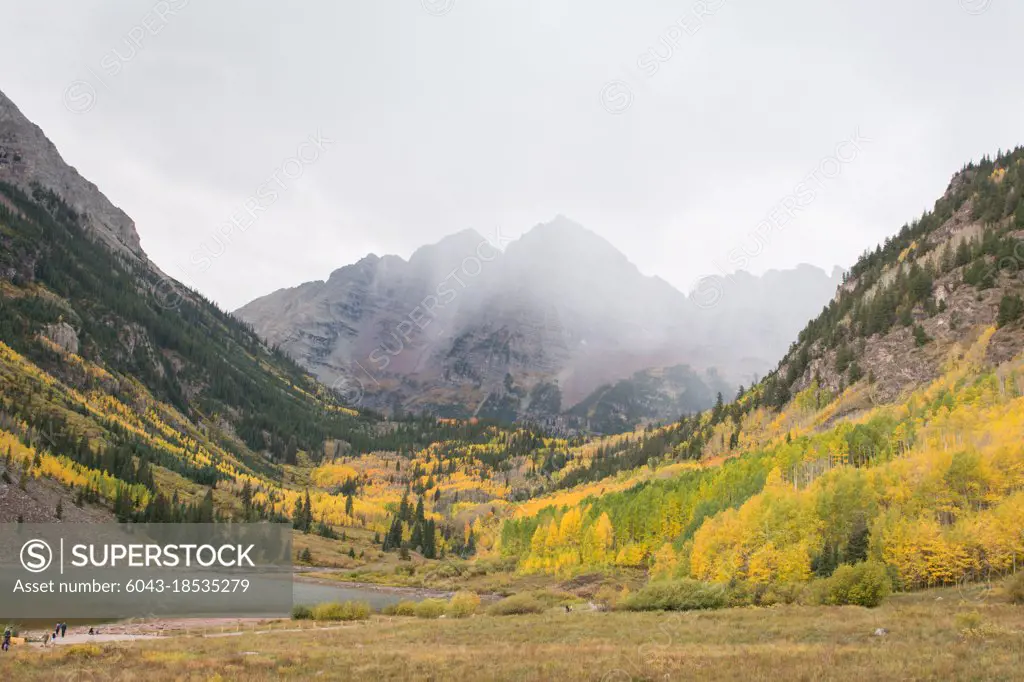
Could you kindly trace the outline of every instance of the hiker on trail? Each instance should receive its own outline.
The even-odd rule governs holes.
[[[67,626],[66,622],[61,622],[60,625],[60,634],[61,638],[64,638],[66,633],[67,627]]]
[[[93,627],[90,627],[88,633],[88,635],[93,635],[95,634],[94,629]]]
[[[3,637],[2,650],[5,652],[9,650],[11,641],[12,632],[10,627],[7,627],[4,632]]]
[[[55,639],[59,636],[60,630],[60,623],[58,622],[55,626],[53,637],[53,639]]]

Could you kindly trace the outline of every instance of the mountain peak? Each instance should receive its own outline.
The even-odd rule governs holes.
[[[533,239],[541,238],[549,240],[553,239],[594,240],[604,243],[613,248],[609,242],[595,232],[561,214],[557,214],[551,221],[537,224],[523,235],[523,239],[533,234]]]
[[[428,261],[434,262],[440,259],[447,261],[456,258],[461,259],[473,254],[485,239],[476,229],[468,228],[444,237],[437,242],[419,247],[412,255],[409,260],[410,265]]]
[[[628,266],[635,269],[623,253],[602,236],[559,213],[552,221],[537,224],[508,247],[508,254],[540,262],[549,262],[564,267],[570,262],[585,264],[588,269],[606,267],[620,267]]]

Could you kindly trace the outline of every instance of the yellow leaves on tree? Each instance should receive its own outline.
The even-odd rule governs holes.
[[[647,558],[647,551],[644,546],[638,543],[629,543],[622,547],[616,556],[614,564],[625,567],[639,567],[643,565]]]
[[[678,566],[678,557],[675,550],[670,543],[666,543],[654,554],[654,563],[651,570],[651,574],[652,578],[670,578],[676,573]]]
[[[112,500],[116,497],[119,487],[125,489],[137,509],[144,508],[149,501],[151,492],[141,484],[129,484],[107,473],[86,467],[63,456],[56,456],[46,452],[38,452],[33,448],[27,447],[13,434],[7,431],[0,430],[0,452],[5,456],[9,451],[13,462],[18,464],[34,462],[38,456],[39,465],[30,467],[30,475],[36,478],[45,477],[55,480],[66,486],[81,489],[91,488],[98,491],[100,495],[108,500]]]
[[[593,548],[593,560],[598,564],[609,562],[614,544],[614,531],[612,523],[606,512],[601,514],[591,531],[591,545]]]
[[[886,563],[896,568],[904,587],[923,587],[955,582],[970,566],[970,561],[963,547],[948,542],[936,520],[927,518],[910,519],[894,518],[891,526],[882,530],[882,555]]]
[[[580,545],[580,532],[582,528],[582,510],[577,507],[569,510],[564,514],[559,525],[557,540],[557,544],[561,547],[566,548],[578,548]]]
[[[725,582],[735,579],[747,579],[757,582],[789,582],[806,579],[810,574],[810,548],[818,545],[821,524],[814,510],[813,498],[786,487],[777,469],[770,474],[764,492],[748,501],[738,510],[729,510],[705,522],[695,535],[690,560],[690,573],[701,580]]]
[[[525,572],[545,572],[567,576],[580,567],[597,567],[609,564],[614,560],[614,529],[607,513],[603,513],[595,520],[585,526],[586,508],[570,508],[561,514],[538,524],[532,535],[529,554],[524,560],[522,566]]]
[[[335,462],[331,462],[320,465],[312,471],[311,476],[313,483],[320,487],[327,488],[344,484],[348,480],[358,478],[358,473],[353,467],[343,464]]]

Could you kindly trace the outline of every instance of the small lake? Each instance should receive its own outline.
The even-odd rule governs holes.
[[[295,581],[293,585],[293,603],[297,605],[315,605],[320,603],[331,602],[357,601],[368,602],[374,610],[379,610],[385,606],[403,601],[421,601],[431,596],[418,590],[389,590],[375,589],[371,586],[337,585],[321,582]]]

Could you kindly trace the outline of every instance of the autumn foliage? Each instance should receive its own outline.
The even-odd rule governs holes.
[[[982,370],[978,363],[994,330],[988,329],[974,347],[953,360],[943,376],[896,406],[876,408],[828,428],[783,438],[752,438],[766,444],[716,466],[687,472],[670,480],[645,481],[630,489],[560,507],[553,504],[532,516],[505,522],[500,551],[520,557],[522,571],[561,574],[612,566],[648,568],[653,578],[691,578],[710,583],[762,586],[798,583],[835,574],[838,581],[849,580],[851,570],[872,571],[875,592],[834,598],[871,602],[892,577],[899,588],[910,589],[999,576],[1015,572],[1024,560],[1024,364],[1019,360],[994,370]],[[797,400],[789,409],[816,412],[816,403]],[[764,431],[781,422],[797,423],[783,412]]]

